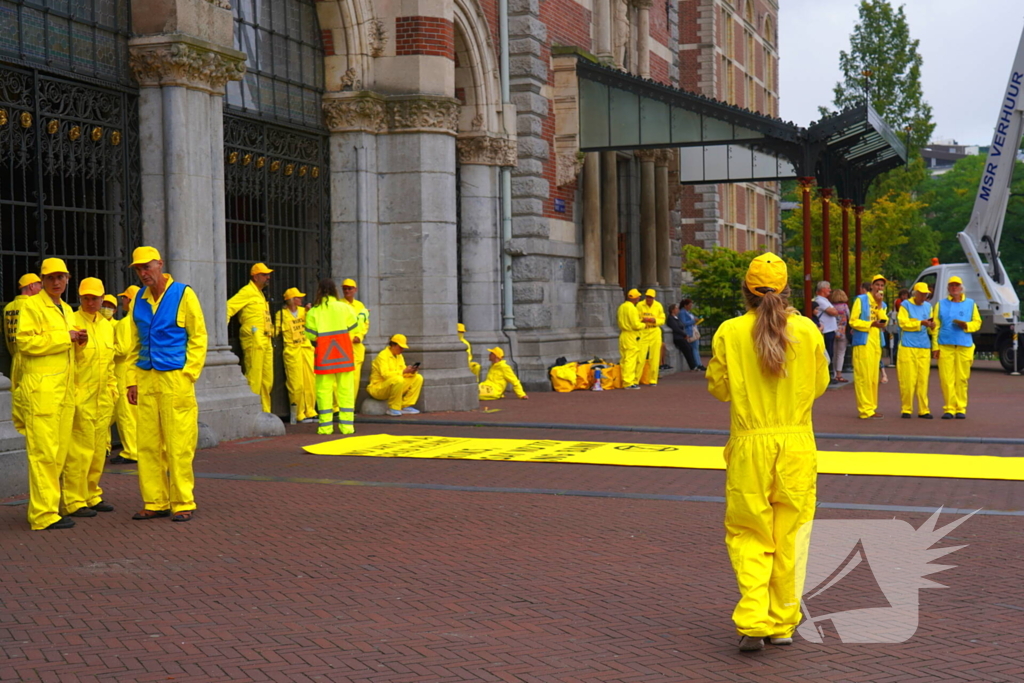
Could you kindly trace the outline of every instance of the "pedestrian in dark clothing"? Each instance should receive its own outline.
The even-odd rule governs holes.
[[[666,323],[670,328],[672,332],[673,343],[682,354],[691,370],[697,369],[697,363],[693,355],[692,347],[682,321],[679,318],[680,307],[676,304],[672,304],[666,317]]]

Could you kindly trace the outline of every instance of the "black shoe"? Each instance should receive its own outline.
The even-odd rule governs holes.
[[[929,420],[934,419],[932,415],[930,413],[926,413],[924,414],[920,414],[917,416],[921,419],[927,419]]]
[[[89,508],[98,512],[109,512],[114,511],[114,506],[101,500],[101,501],[95,505],[91,506]]]
[[[902,419],[910,419],[912,418],[912,414],[910,413],[902,413],[901,416]]]
[[[73,517],[78,517],[83,518],[94,517],[98,514],[96,510],[86,507],[82,507],[73,512],[68,516]]]
[[[45,527],[46,530],[57,529],[62,529],[71,528],[75,526],[75,521],[67,517],[62,517],[61,519]]]
[[[659,365],[659,370],[669,370],[673,368],[673,366],[669,365],[661,365],[660,367]]]
[[[121,456],[122,455],[118,455],[113,457],[109,460],[109,464],[114,464],[118,465],[123,464],[137,464],[137,461],[128,459]]]
[[[941,419],[946,420],[954,419],[954,416],[950,413],[944,413]]]
[[[955,415],[955,419],[966,419],[966,417],[965,413],[958,413]]]

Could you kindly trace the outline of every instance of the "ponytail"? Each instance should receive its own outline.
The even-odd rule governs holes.
[[[756,319],[753,336],[755,348],[760,366],[767,375],[775,377],[784,377],[786,373],[785,366],[786,352],[791,341],[787,334],[788,318],[796,312],[789,304],[789,287],[780,292],[770,290],[759,297],[744,286],[744,293],[748,308],[755,311]]]

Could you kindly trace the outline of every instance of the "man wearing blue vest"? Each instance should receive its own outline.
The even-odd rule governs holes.
[[[132,516],[136,521],[171,516],[174,522],[190,522],[196,506],[193,494],[194,480],[192,465],[198,438],[198,413],[194,385],[205,363],[207,348],[207,334],[203,313],[197,296],[193,290],[163,272],[163,262],[157,248],[140,247],[134,250],[132,265],[143,287],[137,294],[130,313],[132,340],[127,361],[127,389],[129,404],[138,405],[138,424],[137,439],[139,482],[144,508]]]
[[[927,300],[931,293],[926,283],[920,281],[913,287],[912,298],[903,301],[899,309],[897,319],[901,331],[900,350],[897,356],[897,364],[902,408],[900,416],[904,419],[911,419],[915,394],[918,402],[918,418],[933,419],[929,407],[928,392],[931,363],[931,340],[929,332],[934,326],[932,319],[932,306]]]
[[[979,311],[974,301],[964,296],[962,279],[956,275],[949,279],[947,287],[950,298],[938,302],[934,310],[934,334],[932,342],[933,357],[938,359],[939,377],[945,404],[942,419],[965,419],[968,397],[968,386],[975,349],[972,333],[979,330],[982,323]]]
[[[849,324],[854,331],[852,343],[853,347],[854,385],[859,415],[860,419],[881,419],[883,414],[877,412],[879,372],[882,351],[881,340],[881,331],[886,325],[888,319],[885,304],[882,300],[885,286],[887,281],[882,275],[874,275],[868,293],[859,295],[854,301],[849,320]]]

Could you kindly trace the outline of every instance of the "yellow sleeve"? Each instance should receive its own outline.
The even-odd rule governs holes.
[[[637,331],[641,331],[646,329],[646,324],[642,321],[639,310],[636,306],[632,306],[629,314],[630,322],[632,326],[630,329]]]
[[[198,297],[191,288],[187,288],[182,298],[181,307],[184,312],[184,319],[187,335],[186,362],[182,372],[194,382],[198,379],[205,364],[208,344],[208,339],[204,315]]]
[[[318,310],[316,306],[307,311],[305,318],[305,327],[304,332],[307,338],[308,339],[315,344],[318,334],[318,324],[317,320],[318,314]]]
[[[273,336],[282,336],[283,332],[282,325],[283,318],[282,315],[285,309],[279,309],[274,318],[274,325]]]
[[[521,398],[527,395],[512,368],[507,363],[503,363],[502,371],[505,379],[508,383],[512,385],[514,391],[517,397]]]
[[[934,352],[939,349],[938,339],[941,326],[940,313],[941,301],[934,303],[933,310],[933,315],[934,327],[931,331],[931,347]]]
[[[664,325],[666,321],[666,315],[664,307],[659,303],[655,310],[654,314],[655,320],[656,325],[660,327]]]
[[[41,331],[44,327],[44,319],[39,309],[35,306],[23,306],[19,314],[19,322],[16,337],[16,342],[19,353],[31,356],[44,356],[63,352],[71,348],[72,343],[69,331],[61,330],[50,332]]]
[[[248,303],[247,286],[241,289],[232,297],[227,302],[227,319],[229,320],[237,314]]]
[[[357,327],[354,332],[354,336],[358,336],[361,341],[365,339],[369,332],[370,326],[369,309],[365,307],[356,315],[357,321]]]
[[[9,354],[13,357],[16,349],[16,345],[13,341],[17,332],[17,315],[18,311],[15,306],[15,302],[10,302],[4,309],[4,318],[3,322],[5,343],[6,343]]]
[[[713,338],[712,347],[712,356],[707,368],[706,375],[708,390],[714,397],[723,402],[729,402],[731,398],[726,360],[726,342],[720,328]]]
[[[972,319],[967,324],[966,332],[971,333],[977,332],[981,328],[982,322],[979,310],[977,304],[973,305]]]
[[[116,397],[118,394],[117,374],[115,370],[115,363],[112,357],[107,378],[107,383],[112,395]],[[116,326],[112,323],[108,322],[110,326],[110,331],[113,342],[113,352],[116,357],[117,351]]]
[[[831,380],[830,359],[824,344],[824,337],[815,330],[813,337],[815,346],[816,370],[816,375],[815,398],[821,397],[827,390]]]
[[[911,318],[905,306],[901,306],[898,313],[898,324],[901,330],[909,332],[913,332],[920,331],[921,327],[921,321],[916,319]]]
[[[860,297],[858,296],[854,301],[849,318],[849,324],[854,330],[862,332],[868,332],[871,328],[871,320],[866,321],[861,319],[862,312],[861,310],[862,306]]]

